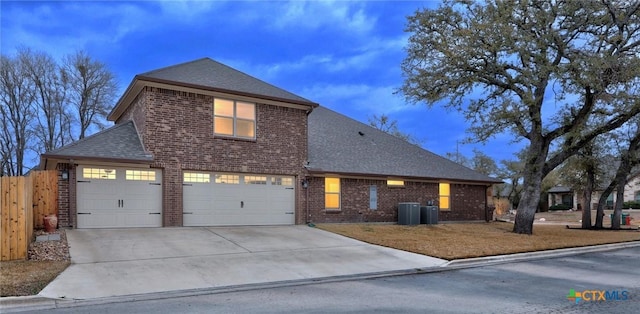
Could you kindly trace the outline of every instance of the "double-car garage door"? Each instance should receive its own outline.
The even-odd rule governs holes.
[[[215,226],[238,225],[272,225],[295,224],[294,208],[295,200],[294,177],[287,176],[225,173],[194,172],[184,171],[183,176],[183,226]]]
[[[287,176],[183,171],[183,226],[267,225],[295,224],[295,200],[294,177]],[[77,166],[77,228],[162,227],[162,171],[158,169],[96,166]]]

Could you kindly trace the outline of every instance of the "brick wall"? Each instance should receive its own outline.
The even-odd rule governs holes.
[[[58,182],[58,226],[63,227],[70,227],[69,203],[70,205],[69,192],[69,180],[62,180],[62,171],[68,171],[68,164],[58,164],[57,169],[58,171],[59,169]]]
[[[140,119],[139,114],[146,113],[145,123],[136,122],[146,149],[154,155],[154,167],[163,169],[163,225],[168,226],[182,226],[182,170],[190,170],[291,175],[301,179],[307,152],[307,116],[305,110],[262,104],[256,104],[256,140],[233,139],[213,137],[213,97],[199,94],[147,87],[136,100],[132,107],[144,107],[144,109],[129,109],[126,114],[131,119]],[[302,206],[296,206],[296,216],[300,223],[303,219]],[[297,195],[296,200],[301,200],[301,196]]]
[[[145,93],[141,93],[134,99],[133,103],[134,105],[129,106],[116,122],[116,124],[129,121],[133,121],[139,134],[144,134],[146,130],[146,121],[145,117],[147,105],[147,98]]]
[[[361,222],[397,222],[397,204],[403,202],[417,202],[424,206],[432,200],[437,205],[438,195],[438,183],[405,182],[405,187],[388,187],[385,180],[353,179],[341,178],[341,211],[324,210],[324,177],[309,178],[309,195],[308,202],[310,221],[316,223]],[[439,220],[447,221],[485,220],[485,200],[486,186],[451,184],[451,211],[439,211]],[[378,206],[376,210],[370,209],[370,185],[375,185],[377,190]]]

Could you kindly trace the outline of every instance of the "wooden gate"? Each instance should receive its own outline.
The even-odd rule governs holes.
[[[0,177],[0,261],[26,259],[28,247],[32,240],[34,228],[43,228],[43,216],[51,214],[57,214],[58,208],[58,201],[57,171],[32,171],[29,176],[15,177]]]

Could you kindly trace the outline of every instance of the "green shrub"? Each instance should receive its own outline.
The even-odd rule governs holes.
[[[640,201],[630,201],[628,202],[624,202],[623,205],[623,209],[627,209],[631,208],[636,209],[640,209]]]

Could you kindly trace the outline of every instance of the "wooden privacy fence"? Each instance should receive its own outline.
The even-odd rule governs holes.
[[[47,171],[32,171],[29,176],[33,178],[33,194],[32,198],[33,206],[33,221],[35,230],[44,228],[44,217],[48,215],[54,215],[58,216],[58,171],[54,170]]]
[[[57,214],[58,189],[57,184],[57,171],[32,171],[29,176],[17,177],[0,177],[0,261],[26,259],[28,247],[32,239],[34,227],[43,228],[43,216],[51,214]]]

